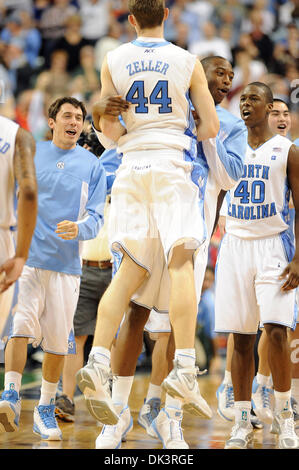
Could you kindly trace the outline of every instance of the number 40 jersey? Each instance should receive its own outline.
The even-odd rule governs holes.
[[[236,185],[227,195],[228,210],[226,224],[226,232],[241,238],[254,239],[273,236],[287,233],[289,229],[289,208],[290,190],[287,175],[288,154],[292,143],[288,138],[276,135],[254,150],[248,145],[244,164],[243,175]]]
[[[189,98],[189,92],[190,82],[195,63],[196,57],[188,52],[161,38],[138,38],[130,43],[123,44],[107,54],[107,62],[114,85],[117,91],[123,98],[132,103],[128,111],[122,115],[128,133],[118,140],[118,151],[126,155],[130,152],[135,152],[145,150],[160,150],[167,149],[179,151],[182,159],[189,159],[185,155],[195,155],[196,147],[196,141],[192,136],[195,126],[191,110],[191,102]]]

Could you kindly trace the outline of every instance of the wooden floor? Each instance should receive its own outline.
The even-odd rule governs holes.
[[[67,423],[59,422],[63,435],[63,440],[59,442],[51,442],[43,441],[32,432],[33,418],[33,409],[38,400],[39,392],[38,383],[25,386],[25,396],[22,400],[22,408],[19,432],[0,436],[0,449],[94,449],[96,439],[101,429],[87,411],[83,397],[78,395],[75,400],[75,423]],[[184,436],[191,449],[223,449],[231,429],[231,424],[224,422],[217,414],[216,392],[221,380],[220,375],[202,377],[198,378],[202,395],[206,398],[213,410],[215,416],[210,420],[205,420],[185,414],[183,421]],[[131,396],[129,403],[134,421],[133,430],[129,433],[127,442],[122,444],[122,449],[161,449],[161,442],[152,438],[137,424],[138,412],[143,402],[149,381],[149,375],[138,373],[135,379]],[[255,430],[255,435],[253,447],[257,449],[276,449],[276,437],[269,433],[269,425],[262,430]]]

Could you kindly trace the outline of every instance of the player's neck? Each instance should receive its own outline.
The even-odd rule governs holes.
[[[256,149],[268,140],[273,137],[273,133],[270,129],[267,123],[263,124],[265,125],[261,125],[253,127],[248,128],[248,144],[249,144],[251,148]]]
[[[158,26],[154,28],[142,29],[140,29],[136,30],[138,37],[160,38],[164,39],[164,30],[163,26]]]

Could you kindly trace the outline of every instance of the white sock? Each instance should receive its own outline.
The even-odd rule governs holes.
[[[294,378],[292,379],[291,394],[292,396],[297,402],[299,405],[299,378]]]
[[[15,371],[9,371],[5,373],[4,382],[4,390],[12,390],[14,389],[19,394],[21,386],[22,376],[23,375]]]
[[[263,375],[258,372],[257,371],[256,377],[257,383],[262,386],[268,387],[270,384],[270,375],[268,376]]]
[[[232,385],[232,381],[231,372],[227,370],[225,370],[224,379],[223,378],[223,383]]]
[[[182,409],[182,404],[184,403],[180,400],[172,397],[168,394],[166,394],[165,399],[165,409],[169,407],[173,408]]]
[[[162,387],[159,385],[157,385],[150,383],[148,389],[146,398],[146,402],[153,398],[161,398],[162,391]]]
[[[291,390],[290,390],[286,392],[279,392],[275,390],[274,389],[275,407],[275,412],[276,414],[281,412],[282,411],[286,411],[291,410]]]
[[[187,349],[176,349],[175,352],[175,358],[178,362],[181,367],[194,367],[195,365],[196,354],[195,353],[195,349],[189,348],[190,349],[186,348]]]
[[[113,403],[117,403],[122,404],[124,406],[128,405],[128,402],[132,386],[134,380],[134,376],[115,376],[115,379],[112,386],[112,399]]]
[[[99,346],[95,346],[91,348],[90,355],[94,357],[95,361],[105,365],[108,366],[110,366],[110,360],[111,354],[109,349]]]
[[[56,394],[58,383],[54,383],[46,381],[43,377],[42,379],[41,392],[40,396],[39,405],[51,405],[55,403]]]
[[[235,422],[238,423],[245,422],[249,425],[251,424],[251,420],[250,416],[251,412],[251,401],[235,401]]]

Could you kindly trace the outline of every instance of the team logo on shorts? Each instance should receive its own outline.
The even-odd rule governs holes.
[[[57,168],[62,169],[64,169],[64,162],[57,162],[57,166],[56,164]]]

